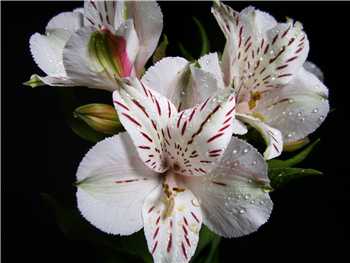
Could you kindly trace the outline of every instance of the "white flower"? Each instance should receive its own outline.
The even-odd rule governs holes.
[[[46,35],[34,34],[30,40],[30,46],[34,59],[38,65],[48,76],[40,79],[46,84],[56,86],[86,86],[92,88],[111,90],[115,90],[114,74],[120,77],[133,76],[140,76],[147,61],[156,48],[163,26],[162,13],[157,3],[153,1],[86,1],[83,9],[62,13],[53,18],[46,27]]]
[[[327,88],[315,75],[323,76],[319,70],[308,63],[304,65],[309,49],[309,41],[300,23],[288,19],[286,23],[277,23],[273,17],[252,7],[246,8],[239,13],[219,2],[212,7],[212,12],[225,35],[227,41],[222,59],[222,69],[225,86],[234,86],[236,90],[237,104],[237,118],[260,130],[269,144],[265,157],[272,158],[280,154],[282,147],[281,132],[284,143],[290,143],[304,138],[320,126],[329,111],[328,94]]]
[[[266,163],[261,155],[249,144],[232,136],[235,107],[235,100],[231,89],[223,89],[193,108],[178,112],[175,105],[156,91],[134,78],[130,78],[113,93],[114,102],[120,119],[127,132],[102,141],[90,150],[81,163],[77,172],[78,186],[77,196],[79,209],[85,218],[98,228],[109,233],[124,235],[129,235],[144,227],[145,234],[149,250],[156,262],[188,262],[194,253],[197,245],[199,232],[202,223],[206,224],[213,232],[225,237],[238,237],[255,231],[268,220],[272,209],[272,202],[263,188],[269,185]]]

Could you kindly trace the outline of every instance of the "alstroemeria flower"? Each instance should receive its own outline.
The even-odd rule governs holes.
[[[114,77],[140,76],[147,61],[156,48],[163,26],[162,13],[157,3],[153,1],[86,1],[83,8],[78,11],[61,13],[50,21],[46,29],[47,35],[34,34],[31,38],[30,45],[33,56],[38,65],[48,76],[40,79],[47,84],[55,86],[59,85],[68,86],[85,86],[98,89],[115,90],[115,84]],[[52,25],[54,20],[54,28]]]
[[[223,78],[226,86],[234,86],[236,90],[237,108],[237,118],[261,131],[269,146],[265,154],[265,158],[272,158],[280,154],[282,148],[281,132],[284,143],[290,143],[304,138],[320,126],[329,111],[328,91],[324,84],[312,73],[303,67],[309,51],[309,41],[300,23],[288,19],[286,23],[277,23],[273,17],[252,7],[248,7],[239,13],[222,3],[214,4],[212,11],[226,37],[227,41],[222,59],[222,75],[218,75],[214,72],[219,79]]]
[[[89,151],[81,163],[77,172],[78,186],[77,196],[79,209],[84,217],[99,229],[109,233],[124,235],[129,235],[144,227],[145,234],[149,250],[156,262],[188,262],[195,252],[202,223],[206,224],[214,232],[225,237],[235,237],[245,235],[255,231],[268,220],[272,209],[272,203],[268,194],[262,189],[269,185],[266,163],[261,155],[249,144],[232,136],[235,100],[231,89],[221,90],[193,108],[178,112],[174,104],[169,100],[136,79],[132,78],[120,85],[113,95],[114,102],[120,119],[127,131],[99,143]]]

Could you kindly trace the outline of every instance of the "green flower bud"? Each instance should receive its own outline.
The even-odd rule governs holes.
[[[89,104],[78,107],[74,112],[74,117],[79,118],[92,128],[97,131],[109,135],[118,133],[122,127],[115,110],[111,105],[95,103]]]

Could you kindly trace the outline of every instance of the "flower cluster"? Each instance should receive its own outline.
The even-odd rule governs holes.
[[[84,86],[113,92],[112,98],[118,117],[126,132],[121,132],[96,144],[84,157],[77,170],[77,205],[83,216],[96,227],[108,233],[123,235],[129,235],[144,228],[149,250],[156,262],[188,262],[195,252],[202,223],[221,237],[237,237],[254,232],[269,219],[273,205],[267,190],[270,186],[266,160],[280,156],[284,146],[302,140],[320,126],[329,111],[328,90],[306,61],[309,50],[309,42],[301,24],[290,19],[280,24],[270,15],[250,7],[238,12],[219,2],[213,4],[212,12],[226,38],[226,45],[220,60],[217,53],[210,53],[193,62],[180,57],[165,57],[144,72],[144,66],[155,50],[162,32],[163,20],[161,10],[156,2],[86,1],[83,7],[70,12],[60,13],[48,22],[45,36],[37,33],[30,38],[30,48],[36,63],[47,75],[43,77],[36,76],[43,83],[53,86]],[[252,145],[236,136],[246,134],[250,127],[260,132],[266,143],[266,148],[262,156]],[[109,107],[107,116],[114,115]],[[89,111],[84,107],[81,112]]]

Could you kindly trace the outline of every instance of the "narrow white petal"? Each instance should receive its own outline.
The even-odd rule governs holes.
[[[102,28],[100,27],[105,26],[111,29],[116,29],[112,26],[114,26],[114,21],[116,14],[116,1],[84,1],[84,11],[85,25],[91,26],[97,28]]]
[[[209,175],[202,177],[191,177],[187,178],[186,184],[200,201],[204,224],[217,234],[226,237],[237,237],[249,234],[255,231],[269,219],[273,205],[268,194],[261,188],[269,186],[269,180],[267,176],[267,166],[262,156],[249,144],[243,141],[233,137],[225,153],[218,166]]]
[[[169,215],[169,204],[164,203],[165,198],[160,186],[147,197],[143,208],[144,230],[149,250],[153,257],[155,263],[174,262],[179,262],[184,263],[188,262],[193,255],[197,246],[202,220],[202,216],[198,201],[192,193],[187,189],[183,192],[178,193],[173,200],[172,212]]]
[[[259,131],[264,139],[267,146],[266,151],[265,149],[264,156],[266,160],[274,158],[278,156],[282,153],[283,147],[283,143],[282,136],[281,132],[277,129],[271,127],[260,120],[251,116],[246,115],[242,114],[236,114],[237,118],[246,123],[247,123]]]
[[[284,142],[287,143],[302,139],[318,128],[324,120],[329,111],[328,90],[324,84],[313,74],[302,68],[294,79],[286,86],[272,90],[263,95],[257,106],[256,111],[260,113],[264,118],[267,124],[281,131],[283,135]]]
[[[78,186],[77,197],[78,207],[84,217],[92,224],[96,227],[105,232],[114,234],[129,235],[139,230],[143,227],[142,212],[143,203],[148,194],[159,185],[159,179],[154,173],[146,168],[140,160],[130,139],[126,133],[121,133],[98,143],[86,154],[79,166],[77,173]]]
[[[157,46],[163,27],[163,16],[160,8],[158,4],[154,1],[128,1],[126,3],[128,18],[133,19],[135,27],[138,37],[140,41],[140,49],[138,55],[136,59],[135,65],[137,76],[141,76],[144,67],[147,61],[153,53]]]
[[[170,130],[169,142],[167,149],[170,156],[170,160],[174,167],[178,167],[178,173],[189,176],[194,175],[202,176],[210,172],[216,162],[222,155],[231,139],[233,127],[232,127],[235,110],[235,101],[232,89],[227,88],[217,92],[212,96],[208,98],[202,103],[193,108],[181,112],[173,119],[169,128]]]
[[[128,83],[123,83],[122,86],[113,93],[113,101],[117,111],[120,120],[124,127],[130,135],[139,153],[141,158],[147,166],[157,172],[165,172],[168,168],[168,164],[166,163],[165,146],[165,142],[163,139],[167,131],[165,129],[168,124],[170,119],[177,114],[177,111],[173,104],[163,96],[153,90],[149,89],[136,78],[132,78],[129,80],[124,80]]]

